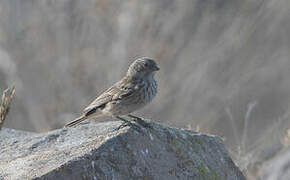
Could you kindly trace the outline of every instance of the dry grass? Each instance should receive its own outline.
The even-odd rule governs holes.
[[[10,87],[12,88],[8,88],[3,92],[0,106],[0,131],[4,123],[5,119],[6,118],[10,108],[10,105],[15,93],[15,86]]]

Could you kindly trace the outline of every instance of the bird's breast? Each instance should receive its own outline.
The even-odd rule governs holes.
[[[155,96],[156,96],[158,87],[157,88],[157,83],[155,79],[149,79],[151,80],[147,80],[145,83],[145,85],[143,89],[143,98],[145,103],[148,103],[152,101]]]

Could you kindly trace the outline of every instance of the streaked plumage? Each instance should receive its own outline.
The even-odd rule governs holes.
[[[155,72],[159,70],[157,65],[154,60],[144,57],[136,60],[131,64],[128,70],[126,75],[122,79],[100,95],[90,104],[84,109],[82,116],[71,122],[66,125],[66,127],[71,127],[89,118],[95,118],[107,116],[119,116],[126,115],[135,111],[143,107],[150,102],[156,96],[157,92],[157,83],[154,78]]]

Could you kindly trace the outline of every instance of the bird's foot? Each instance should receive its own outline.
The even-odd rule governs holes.
[[[126,119],[122,118],[118,116],[116,116],[116,118],[124,122],[118,127],[113,130],[113,131],[117,131],[125,127],[129,126],[135,130],[141,132],[141,128],[137,125],[133,123]]]
[[[129,114],[128,113],[128,118],[129,116],[132,120],[146,128],[147,127],[151,128],[151,127],[150,123],[149,123],[144,120],[142,119],[144,118],[139,117]]]
[[[116,128],[113,129],[113,131],[117,131],[123,128],[131,125],[132,124],[129,124],[125,122],[124,121],[121,125]]]

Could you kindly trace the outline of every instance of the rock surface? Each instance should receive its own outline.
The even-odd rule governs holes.
[[[130,127],[123,128],[118,131],[112,130],[120,125],[119,121],[99,123],[92,121],[70,129],[62,129],[40,134],[24,132],[5,128],[0,132],[0,179],[113,179],[155,179],[159,180],[166,179],[226,179],[230,180],[239,179],[245,179],[243,175],[230,158],[220,138],[196,133],[192,131],[177,129],[150,122],[147,128],[142,127],[138,130]]]

